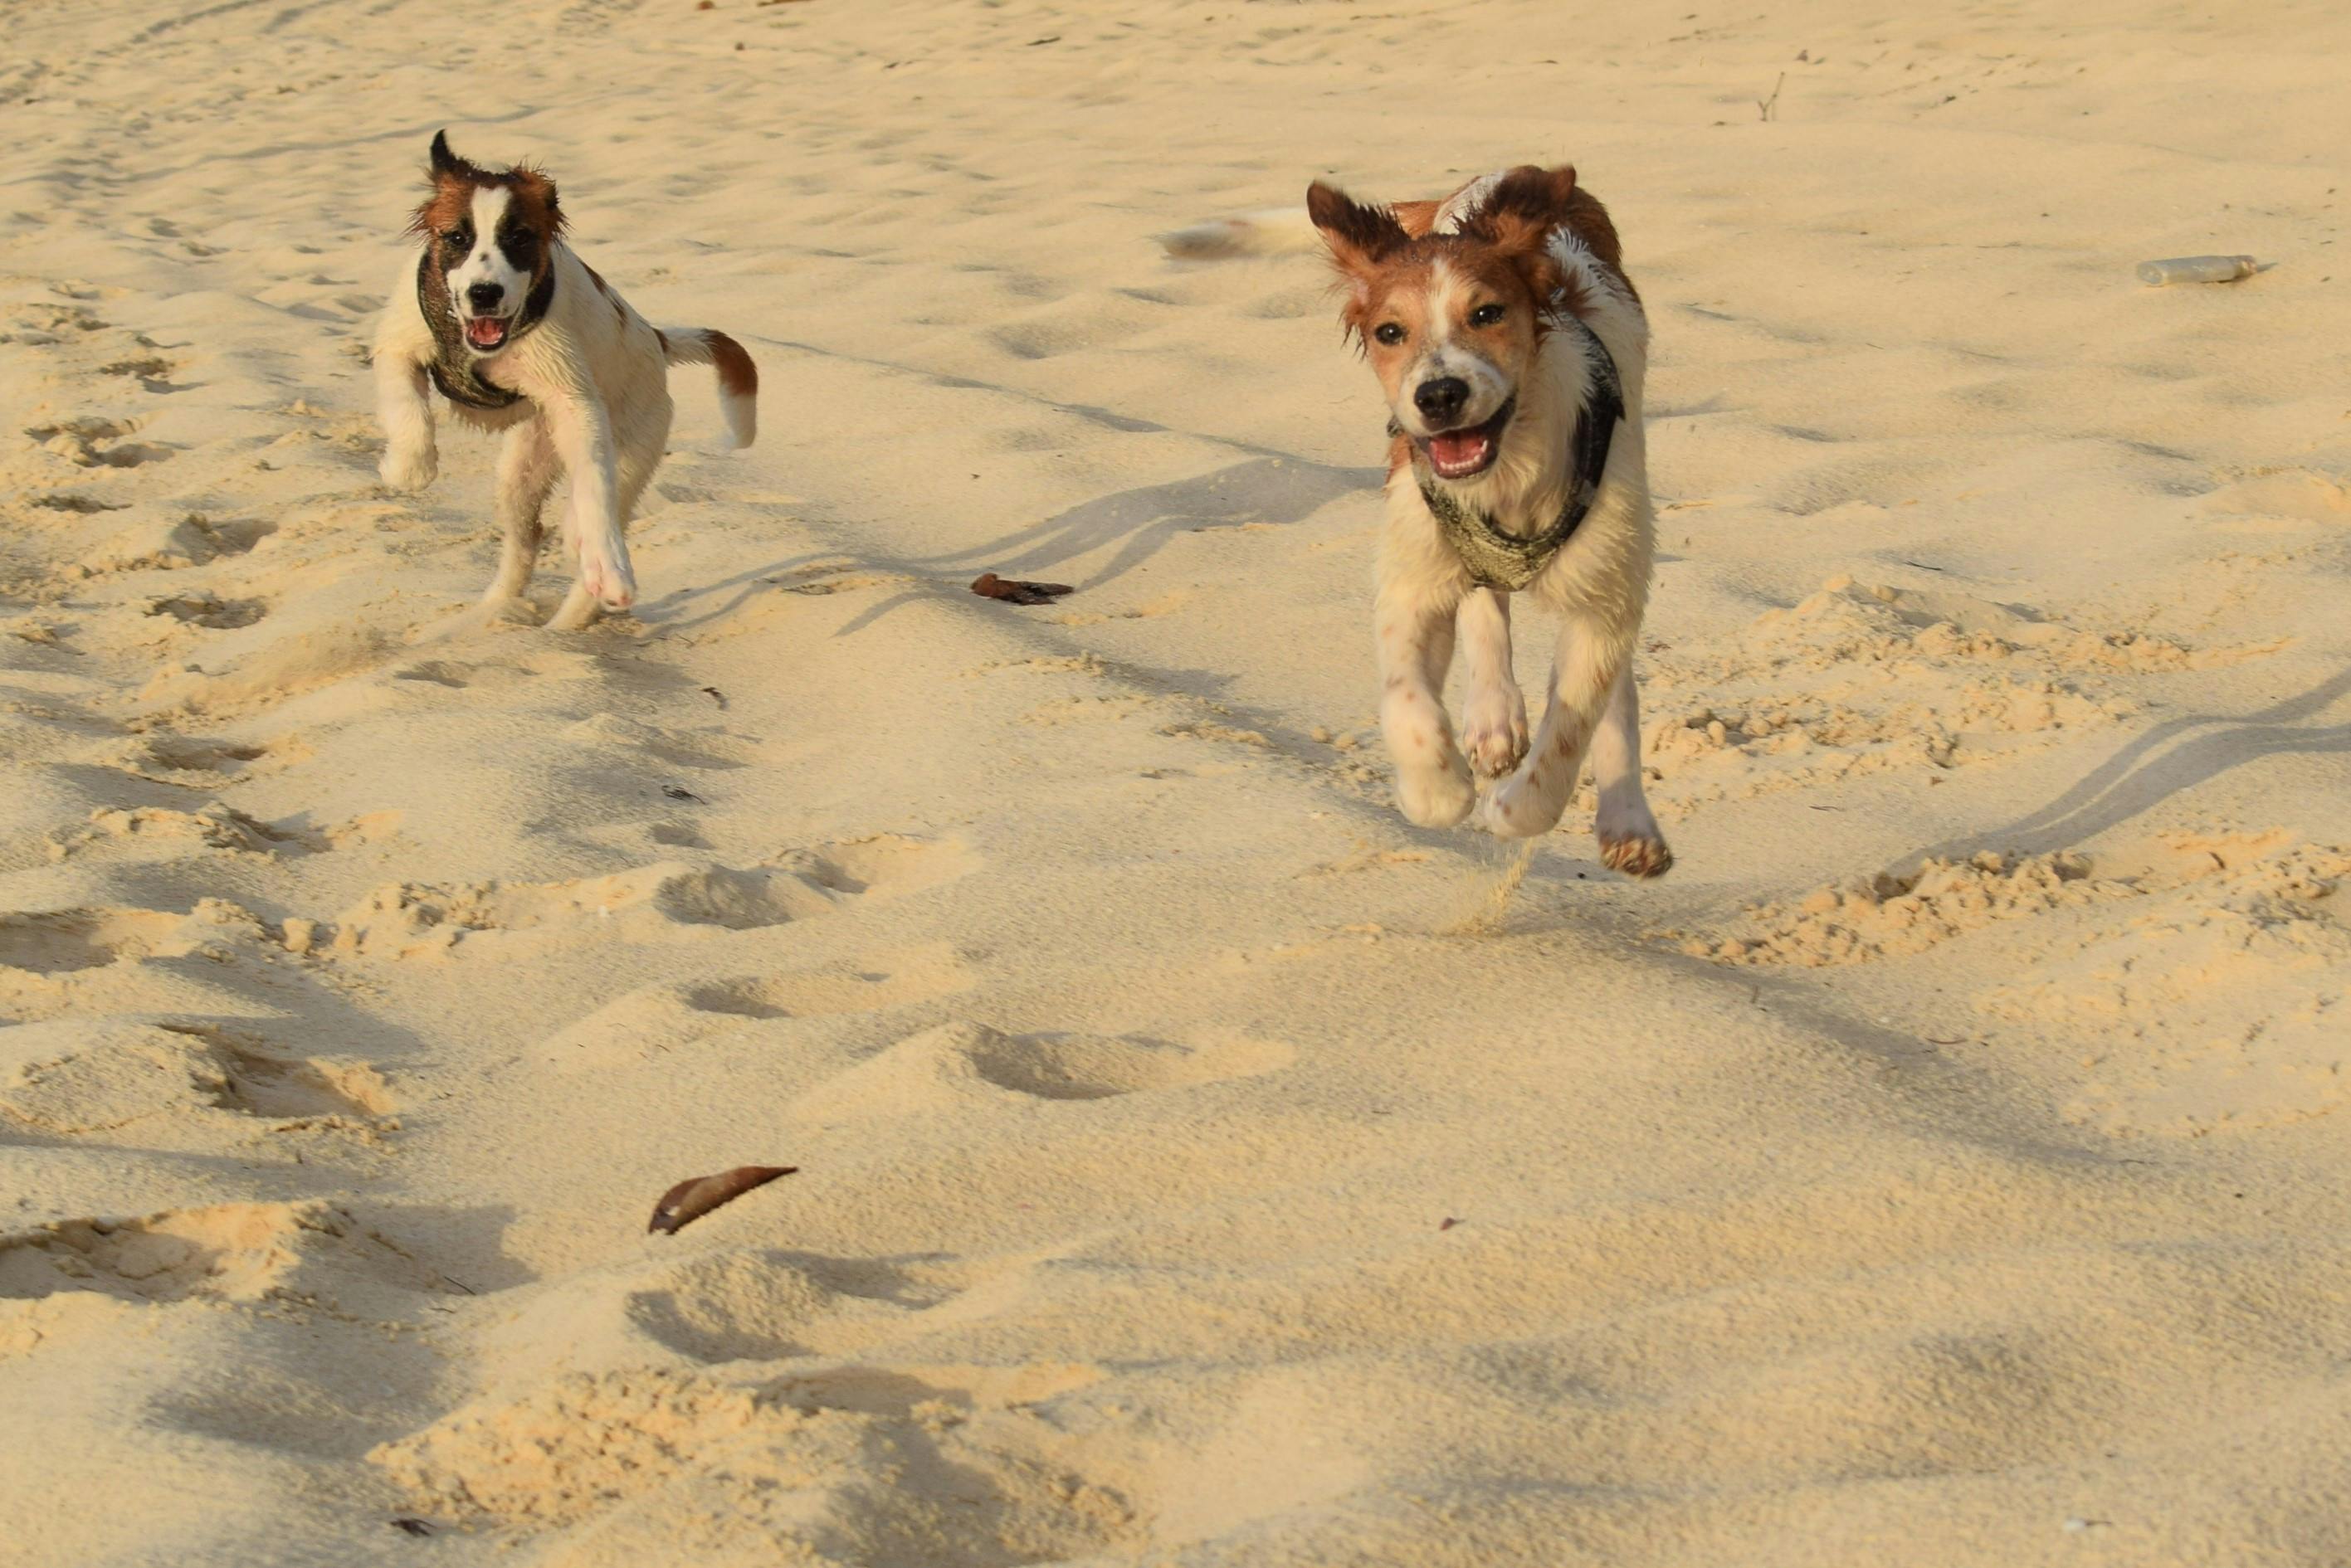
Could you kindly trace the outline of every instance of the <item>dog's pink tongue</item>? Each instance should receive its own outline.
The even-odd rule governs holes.
[[[488,347],[500,341],[504,334],[503,324],[493,319],[478,318],[469,323],[467,329],[469,339],[477,346]]]
[[[1440,470],[1450,472],[1474,466],[1484,458],[1490,437],[1479,429],[1442,433],[1429,438],[1428,447],[1432,459]]]

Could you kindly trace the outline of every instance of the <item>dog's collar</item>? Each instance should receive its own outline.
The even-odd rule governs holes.
[[[435,340],[436,353],[427,369],[437,389],[453,403],[483,410],[502,410],[521,400],[522,393],[488,382],[479,373],[476,361],[467,351],[460,324],[445,286],[436,286],[431,273],[429,256],[420,256],[416,279],[417,303]],[[553,266],[532,289],[510,330],[504,348],[539,325],[551,303],[556,285]]]
[[[1594,504],[1606,468],[1616,424],[1625,417],[1621,379],[1612,356],[1594,333],[1580,320],[1567,317],[1578,336],[1590,371],[1591,389],[1585,406],[1580,410],[1573,441],[1567,497],[1553,524],[1539,535],[1526,538],[1502,532],[1489,516],[1461,504],[1436,483],[1416,443],[1411,460],[1423,500],[1475,584],[1499,591],[1524,590],[1557,556]]]

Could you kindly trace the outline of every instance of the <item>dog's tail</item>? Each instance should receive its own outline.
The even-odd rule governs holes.
[[[716,367],[723,411],[733,446],[742,449],[753,443],[757,431],[758,369],[747,352],[730,336],[711,328],[668,328],[658,331],[667,364],[710,364]]]
[[[1155,236],[1169,256],[1186,260],[1208,260],[1249,256],[1267,256],[1309,253],[1321,248],[1321,239],[1302,207],[1268,211],[1241,216],[1213,219]]]

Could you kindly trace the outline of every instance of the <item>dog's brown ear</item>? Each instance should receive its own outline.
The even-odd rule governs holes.
[[[1335,188],[1318,181],[1310,185],[1307,201],[1309,216],[1330,247],[1335,264],[1343,271],[1352,272],[1375,265],[1389,253],[1409,243],[1408,236],[1389,209],[1358,203]]]
[[[521,165],[513,170],[510,176],[515,189],[524,202],[536,209],[542,216],[541,228],[549,235],[560,234],[567,226],[567,218],[560,209],[557,188],[552,179],[541,170],[532,166]]]
[[[1579,196],[1574,168],[1564,165],[1548,170],[1529,164],[1510,170],[1495,183],[1476,212],[1461,223],[1459,233],[1494,247],[1517,269],[1537,302],[1549,302],[1571,282],[1548,242],[1554,232],[1568,225]]]
[[[444,180],[478,181],[488,178],[491,171],[454,153],[448,143],[446,132],[444,129],[436,132],[429,150],[428,180],[437,184]]]
[[[1410,244],[1409,237],[1390,209],[1358,203],[1335,188],[1318,181],[1309,186],[1308,213],[1329,247],[1331,260],[1348,293],[1348,301],[1341,313],[1346,332],[1361,345],[1367,327],[1363,316],[1370,302],[1374,270],[1392,253]]]
[[[476,178],[486,178],[489,172],[454,153],[449,147],[445,129],[436,132],[429,150],[426,182],[433,193],[413,212],[408,230],[413,234],[428,234],[454,221],[465,205],[466,189]]]
[[[1568,223],[1576,189],[1576,174],[1573,166],[1562,165],[1550,170],[1526,164],[1505,172],[1488,193],[1475,213],[1460,224],[1461,232],[1509,253],[1541,249],[1551,231]]]

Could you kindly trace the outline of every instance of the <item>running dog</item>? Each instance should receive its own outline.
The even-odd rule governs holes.
[[[667,365],[714,364],[733,445],[748,446],[756,432],[757,369],[735,339],[714,329],[654,329],[562,241],[566,224],[553,182],[528,165],[495,171],[453,154],[444,130],[430,144],[430,197],[415,212],[409,231],[423,240],[422,254],[403,267],[384,312],[372,355],[386,444],[379,473],[388,487],[421,490],[438,474],[432,391],[437,390],[461,421],[506,434],[496,470],[496,513],[505,537],[499,566],[483,603],[498,607],[518,598],[529,581],[541,541],[541,513],[558,478],[570,476],[562,541],[578,564],[578,579],[547,626],[575,630],[634,602],[636,585],[623,533],[663,455],[672,417]]]
[[[1643,792],[1632,657],[1646,600],[1654,547],[1641,411],[1649,330],[1607,213],[1566,168],[1521,167],[1479,178],[1441,200],[1365,206],[1323,182],[1310,187],[1307,209],[1343,288],[1343,324],[1376,371],[1389,403],[1390,446],[1375,613],[1384,731],[1404,815],[1422,826],[1451,826],[1470,815],[1503,837],[1534,836],[1558,824],[1589,752],[1598,788],[1596,829],[1605,864],[1636,877],[1662,875],[1673,861]],[[1532,737],[1511,664],[1509,596],[1530,591],[1563,618],[1544,711]],[[1261,254],[1287,247],[1261,219],[1226,219],[1164,238],[1179,256]],[[1440,695],[1458,639],[1466,656],[1468,687],[1458,742]],[[1472,775],[1497,781],[1480,796]]]

